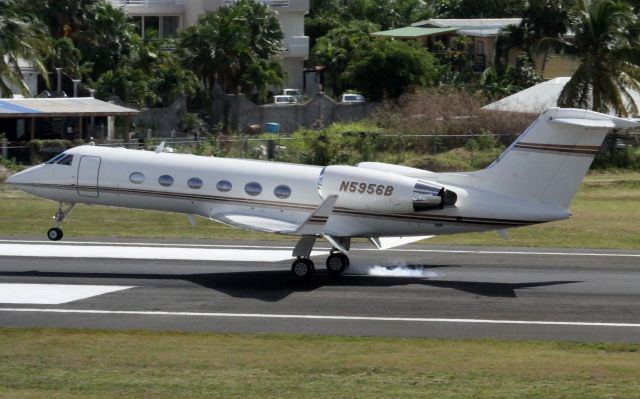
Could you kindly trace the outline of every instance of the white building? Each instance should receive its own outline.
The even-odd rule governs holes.
[[[39,72],[34,66],[32,62],[25,60],[21,58],[18,58],[18,65],[22,74],[23,79],[24,83],[28,88],[32,95],[38,95],[38,80]],[[13,95],[14,98],[18,98],[23,97],[19,86],[14,83],[9,81],[6,77],[0,76],[4,84],[8,86],[14,94]],[[4,58],[6,64],[8,58],[5,54]]]
[[[206,12],[215,10],[224,5],[231,5],[234,0],[109,0],[113,5],[122,9],[137,23],[144,34],[144,29],[153,28],[158,31],[161,37],[174,37],[179,29],[196,24],[200,15]],[[280,22],[284,36],[283,43],[283,60],[284,68],[288,76],[286,87],[303,88],[303,63],[309,56],[309,37],[304,35],[304,16],[309,12],[309,0],[261,0],[274,10]]]

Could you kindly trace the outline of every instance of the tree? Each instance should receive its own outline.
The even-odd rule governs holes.
[[[542,77],[534,68],[527,54],[523,53],[517,58],[515,66],[508,66],[504,74],[499,74],[496,68],[492,67],[486,69],[481,75],[479,83],[481,89],[487,97],[493,100],[516,93],[543,81]]]
[[[353,0],[349,1],[339,0],[311,0],[309,14],[305,19],[305,32],[310,38],[311,47],[315,46],[317,40],[321,37],[326,35],[330,30],[341,27],[354,21],[368,22],[376,25],[383,30],[403,27],[415,22],[429,18],[432,14],[431,9],[425,1],[421,0]]]
[[[613,0],[580,0],[577,5],[570,25],[575,35],[572,42],[564,42],[567,46],[575,51],[581,63],[570,80],[563,89],[558,100],[558,106],[584,108],[606,113],[612,111],[622,117],[638,113],[638,108],[631,95],[630,90],[640,91],[640,61],[639,54],[640,44],[637,34],[638,19],[630,5],[624,2]]]
[[[421,87],[434,85],[437,81],[439,73],[434,57],[424,48],[410,42],[381,39],[375,39],[369,45],[360,47],[353,52],[353,58],[349,64],[345,73],[345,79],[351,87],[358,90],[370,100],[381,100],[385,98],[398,98],[408,89],[412,87]]]
[[[503,71],[508,63],[509,52],[513,49],[517,49],[527,54],[532,63],[536,61],[535,55],[539,50],[544,49],[543,64],[538,66],[540,70],[544,71],[544,65],[546,61],[548,48],[556,40],[564,36],[568,28],[568,14],[575,0],[530,0],[519,25],[513,25],[501,30],[497,41],[496,62],[499,71]]]
[[[108,99],[116,96],[125,102],[140,107],[167,106],[179,98],[185,96],[192,96],[196,94],[199,84],[197,76],[191,71],[181,66],[177,57],[169,48],[173,47],[173,42],[166,39],[160,39],[155,31],[147,31],[144,38],[134,35],[132,41],[134,49],[127,58],[123,59],[117,67],[102,74],[96,84],[98,98]]]
[[[347,69],[349,62],[353,59],[355,51],[362,46],[366,46],[371,41],[370,34],[380,29],[378,26],[369,22],[359,21],[353,21],[341,27],[331,30],[323,37],[318,40],[312,51],[312,60],[317,65],[322,65],[326,67],[325,74],[325,83],[332,92],[336,95],[341,94],[344,90],[344,74]]]
[[[372,100],[379,100],[385,97],[397,98],[410,86],[425,86],[433,83],[439,74],[435,59],[427,50],[416,43],[378,38],[372,38],[370,34],[380,29],[377,25],[363,21],[352,21],[344,26],[332,30],[318,41],[312,52],[312,61],[317,65],[325,66],[325,83],[331,94],[338,95],[349,89],[360,91]]]
[[[430,3],[434,13],[439,18],[494,18],[521,17],[524,13],[526,2],[523,0],[484,0],[480,1],[476,0],[431,0]]]
[[[30,96],[31,94],[25,82],[20,65],[21,60],[32,63],[38,72],[47,80],[48,75],[43,61],[49,51],[48,42],[48,37],[46,29],[34,16],[25,11],[24,5],[21,1],[11,0],[0,1],[0,96],[5,97],[12,97],[11,84],[17,85],[23,95]]]
[[[46,24],[50,33],[54,40],[53,44],[55,48],[54,56],[49,61],[52,67],[63,67],[66,73],[86,81],[95,81],[105,72],[113,69],[133,50],[134,25],[129,22],[126,15],[122,10],[114,8],[110,3],[102,0],[29,0],[24,6]],[[61,54],[74,56],[80,53],[80,58],[70,61],[63,58]]]
[[[183,30],[179,38],[179,46],[183,52],[184,61],[201,79],[209,93],[215,85],[220,85],[226,93],[244,93],[262,100],[266,99],[268,85],[280,85],[283,81],[284,74],[279,56],[282,49],[283,34],[277,19],[271,10],[261,3],[254,0],[240,0],[229,6],[225,6],[204,15],[197,24]]]

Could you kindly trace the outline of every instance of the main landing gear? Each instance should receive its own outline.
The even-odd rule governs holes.
[[[62,239],[63,233],[61,227],[64,220],[71,212],[75,205],[74,203],[65,203],[60,200],[58,209],[54,217],[55,221],[55,226],[47,231],[47,236],[50,240],[55,241]]]
[[[297,279],[302,280],[309,279],[315,272],[315,266],[309,257],[316,239],[316,236],[303,236],[294,249],[292,254],[298,258],[293,262],[291,269],[292,275]],[[348,256],[334,247],[326,261],[326,268],[330,276],[340,276],[348,267],[350,262]],[[344,248],[348,250],[350,242],[350,238],[344,238],[341,242]]]

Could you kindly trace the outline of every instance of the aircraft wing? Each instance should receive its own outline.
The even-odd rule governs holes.
[[[407,244],[421,240],[430,238],[435,236],[431,235],[424,236],[398,236],[390,237],[392,236],[384,237],[369,237],[370,241],[379,249],[388,249]]]
[[[221,213],[212,215],[211,218],[220,222],[237,227],[264,232],[284,234],[309,235],[318,235],[322,233],[338,197],[334,195],[331,195],[321,203],[317,209],[301,224],[297,224],[290,221],[269,217],[254,215],[247,213]]]
[[[246,229],[272,233],[278,233],[290,231],[294,231],[299,227],[298,225],[287,221],[248,214],[236,213],[223,213],[212,215],[211,218],[225,224]]]

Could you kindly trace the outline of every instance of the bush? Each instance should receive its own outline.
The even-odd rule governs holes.
[[[614,168],[619,169],[627,169],[640,170],[640,148],[635,148],[629,145],[622,148],[614,148],[607,152],[603,153],[599,153],[596,157],[592,166],[592,169],[610,169]]]
[[[535,119],[536,115],[507,113],[481,110],[481,107],[489,102],[481,93],[472,93],[464,90],[439,88],[422,90],[402,96],[397,102],[388,102],[373,116],[374,120],[387,134],[410,135],[447,135],[452,137],[442,138],[440,142],[435,141],[436,147],[434,151],[434,141],[424,139],[415,141],[415,152],[434,152],[465,146],[469,137],[456,137],[468,135],[480,135],[487,132],[498,136],[495,144],[508,145]]]
[[[292,140],[284,141],[280,144],[286,145],[286,151],[277,153],[277,159],[281,161],[297,162],[316,165],[343,164],[353,164],[365,160],[371,160],[379,149],[380,129],[363,123],[354,123],[350,124],[334,124],[322,130],[301,129],[293,133]]]
[[[68,148],[72,146],[72,142],[68,140],[57,140],[53,139],[49,140],[41,140],[38,139],[29,141],[30,153],[30,160],[32,164],[38,164],[43,162],[55,155],[66,150]]]

